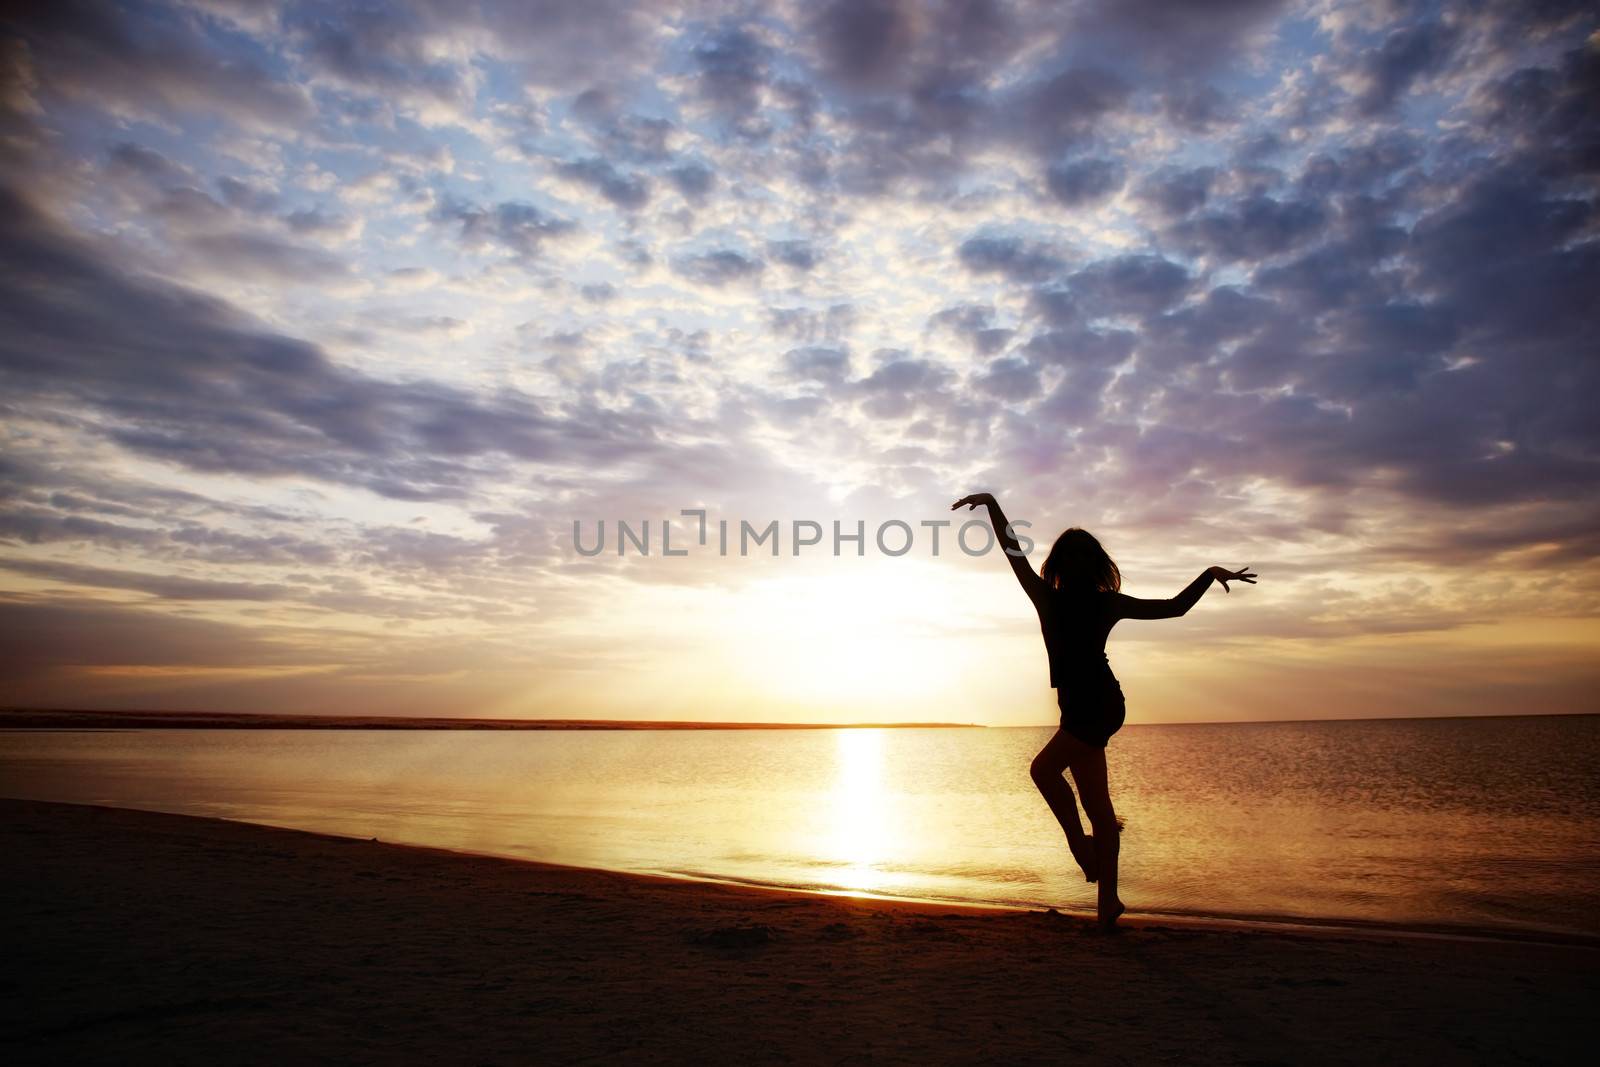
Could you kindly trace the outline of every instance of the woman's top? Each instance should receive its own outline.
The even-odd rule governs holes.
[[[1104,651],[1110,631],[1121,619],[1159,619],[1183,616],[1213,581],[1209,571],[1203,573],[1177,596],[1162,600],[1142,599],[1111,591],[1069,592],[1049,588],[1040,580],[1031,587],[1030,594],[1038,612],[1049,661],[1051,687],[1060,689],[1075,685],[1090,685],[1114,679]]]
[[[1053,688],[1064,688],[1094,680],[1101,680],[1111,671],[1104,651],[1111,628],[1122,617],[1115,612],[1115,600],[1120,594],[1098,592],[1072,594],[1050,591],[1036,604],[1049,662],[1050,684]]]

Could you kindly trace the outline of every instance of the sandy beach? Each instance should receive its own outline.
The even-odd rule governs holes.
[[[550,866],[175,815],[0,800],[0,847],[7,858],[3,1054],[9,1062],[275,1062],[294,1061],[482,1063],[706,1060],[852,1063],[1089,1061],[1141,1063],[1576,1062],[1600,981],[1600,953],[1585,947],[1376,934],[1263,932],[1196,925],[1136,923],[1112,937],[1073,917],[794,894]]]

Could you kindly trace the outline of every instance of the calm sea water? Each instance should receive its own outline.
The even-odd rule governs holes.
[[[804,888],[1088,911],[1094,903],[1026,769],[1051,729],[608,732],[149,731],[0,733],[0,795],[125,806],[212,816],[581,865]],[[1121,894],[1133,912],[1242,918],[1338,920],[1600,936],[1600,717],[1511,718],[1127,727],[1108,750],[1113,797],[1125,821]]]

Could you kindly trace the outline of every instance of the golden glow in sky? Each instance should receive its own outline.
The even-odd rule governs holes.
[[[1255,567],[1260,586],[1210,594],[1183,620],[1120,624],[1109,646],[1134,722],[1593,711],[1600,686],[1600,421],[1592,103],[1600,40],[1593,14],[1569,5],[1231,3],[1202,18],[1150,19],[1127,3],[809,5],[380,5],[370,10],[152,2],[23,13],[0,28],[10,73],[0,104],[0,705],[552,718],[1047,723],[1056,717],[1036,622],[1000,556],[932,555],[920,529],[965,493],[991,490],[1044,550],[1065,526],[1091,529],[1122,565],[1130,595],[1168,598],[1212,564]],[[660,556],[662,518],[688,543],[687,508],[726,522],[909,523],[920,535],[909,555],[759,554]],[[651,556],[576,552],[572,524],[655,523]]]

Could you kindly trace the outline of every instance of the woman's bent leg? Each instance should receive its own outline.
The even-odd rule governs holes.
[[[1097,876],[1097,858],[1092,839],[1085,834],[1079,815],[1077,802],[1063,775],[1074,758],[1081,758],[1084,744],[1064,731],[1058,731],[1034,759],[1030,768],[1030,775],[1066,834],[1070,851],[1084,873],[1086,881],[1095,883]]]
[[[1085,746],[1086,752],[1070,764],[1084,808],[1093,829],[1098,875],[1098,917],[1105,926],[1113,926],[1124,909],[1117,892],[1118,865],[1120,848],[1120,830],[1109,794],[1104,749]]]

